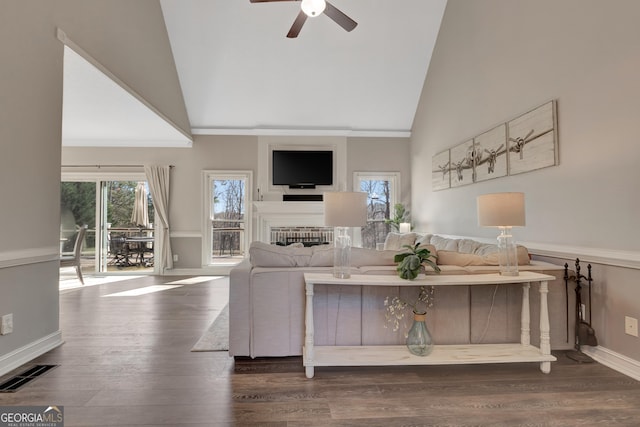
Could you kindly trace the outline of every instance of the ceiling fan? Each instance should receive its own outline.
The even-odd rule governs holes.
[[[255,3],[281,1],[301,1],[301,9],[292,26],[287,35],[288,38],[296,38],[299,34],[303,25],[306,21],[307,17],[315,17],[324,13],[326,15],[347,31],[351,31],[357,26],[356,22],[327,1],[323,0],[250,0],[251,3]]]

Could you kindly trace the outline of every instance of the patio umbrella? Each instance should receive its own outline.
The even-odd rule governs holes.
[[[131,218],[131,222],[139,226],[147,228],[149,227],[148,207],[147,196],[147,191],[144,182],[138,182],[138,183],[135,189],[135,199]]]

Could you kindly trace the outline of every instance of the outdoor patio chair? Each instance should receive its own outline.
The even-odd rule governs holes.
[[[73,252],[69,255],[62,254],[60,258],[60,267],[70,267],[72,266],[76,268],[76,273],[79,280],[84,285],[81,267],[81,253],[85,235],[88,227],[86,224],[79,228],[74,245]]]
[[[132,265],[129,259],[130,253],[130,249],[128,243],[126,243],[126,237],[123,235],[114,235],[110,237],[110,254],[112,257],[109,263],[110,265],[114,265],[118,267],[127,267]]]

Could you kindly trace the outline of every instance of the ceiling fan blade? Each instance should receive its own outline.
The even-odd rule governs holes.
[[[351,31],[357,26],[356,22],[341,11],[332,5],[328,2],[326,2],[326,7],[323,13],[328,16],[335,22],[347,31]]]
[[[287,35],[288,38],[296,38],[299,34],[301,30],[304,23],[306,22],[307,16],[303,11],[300,11],[293,24],[288,34]]]

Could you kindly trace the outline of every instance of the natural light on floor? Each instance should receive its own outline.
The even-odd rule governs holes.
[[[185,279],[168,282],[165,283],[168,284],[179,284],[183,285],[188,284],[195,284],[204,282],[217,279],[223,277],[221,276],[200,276],[196,277],[193,277]]]
[[[132,279],[138,278],[141,276],[134,276],[115,275],[111,276],[84,276],[84,286],[75,276],[72,278],[63,278],[61,275],[59,282],[59,290],[66,290],[78,288],[82,287],[86,287],[122,281]]]
[[[180,287],[183,285],[154,285],[150,286],[110,294],[102,296],[105,297],[116,297],[133,296],[137,296],[158,292]]]

